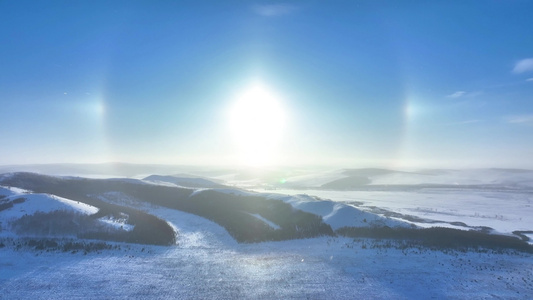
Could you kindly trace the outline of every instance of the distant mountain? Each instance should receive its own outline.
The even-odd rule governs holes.
[[[51,175],[64,175],[87,176],[110,177],[133,177],[146,176],[149,174],[170,174],[198,172],[204,171],[205,167],[198,167],[178,165],[146,164],[138,164],[114,162],[110,163],[82,164],[75,163],[49,164],[8,165],[0,166],[0,173],[17,172],[30,172]]]
[[[178,186],[194,188],[221,188],[225,187],[225,186],[203,178],[195,177],[194,178],[190,177],[182,177],[168,176],[156,175],[152,175],[143,179],[144,181],[148,181],[156,183],[159,182],[164,182],[174,184]]]
[[[410,173],[408,172],[398,171],[385,169],[375,168],[364,168],[360,169],[344,169],[342,173],[345,175],[352,176],[359,176],[368,177],[384,175],[396,173]]]
[[[463,170],[443,169],[427,169],[412,171],[400,171],[384,169],[367,168],[365,169],[345,169],[334,172],[319,173],[286,179],[291,184],[285,185],[291,188],[340,190],[377,189],[406,189],[429,188],[487,188],[502,189],[533,188],[533,171],[521,169],[467,169]]]
[[[327,183],[320,186],[321,188],[326,189],[339,190],[352,189],[367,185],[371,183],[371,181],[368,177],[353,175],[355,176],[351,176],[335,180]]]

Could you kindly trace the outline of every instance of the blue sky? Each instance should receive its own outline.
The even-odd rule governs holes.
[[[0,2],[0,136],[0,164],[118,161],[140,163],[205,164],[242,164],[242,140],[236,142],[229,126],[232,106],[243,92],[259,82],[284,110],[284,126],[275,126],[276,145],[267,164],[302,165],[417,167],[533,167],[533,1],[349,1],[157,1],[4,1]],[[265,140],[265,148],[274,142]]]

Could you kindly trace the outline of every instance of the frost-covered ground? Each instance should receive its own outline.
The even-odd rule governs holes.
[[[182,212],[152,207],[151,212],[171,222],[181,232],[176,246],[166,247],[136,245],[129,250],[105,250],[101,253],[80,254],[40,252],[3,247],[0,252],[0,299],[80,299],[144,299],[148,298],[167,299],[297,299],[466,299],[508,298],[527,299],[533,294],[533,260],[531,254],[514,254],[443,252],[412,248],[402,250],[391,248],[371,248],[377,244],[370,240],[355,240],[346,238],[323,238],[254,244],[238,244],[219,226],[205,219]]]

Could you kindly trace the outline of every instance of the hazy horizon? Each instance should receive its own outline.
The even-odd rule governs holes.
[[[339,172],[345,170],[382,170],[404,172],[416,174],[416,172],[433,171],[472,171],[476,170],[485,171],[493,170],[508,171],[533,171],[533,168],[521,167],[489,166],[433,166],[403,167],[380,165],[308,165],[262,166],[222,165],[205,164],[203,165],[181,164],[157,164],[137,163],[115,162],[103,162],[99,163],[57,163],[23,164],[0,165],[0,174],[4,173],[23,172],[32,172],[53,175],[67,175],[82,176],[86,175],[107,177],[112,176],[138,177],[148,175],[175,175],[186,176],[186,175],[197,176],[203,174],[207,177],[211,174],[229,174],[231,172],[257,174],[255,175],[266,174],[273,172],[277,174],[316,174],[332,172]]]

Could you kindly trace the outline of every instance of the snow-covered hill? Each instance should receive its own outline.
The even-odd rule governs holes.
[[[280,200],[290,204],[295,208],[321,216],[325,222],[335,230],[344,227],[381,227],[385,226],[392,227],[410,227],[410,224],[402,221],[384,217],[373,213],[367,212],[350,205],[329,200],[325,200],[305,194],[288,195],[274,194],[267,194],[269,198]]]
[[[0,197],[5,196],[0,201],[3,202],[12,202],[17,199],[21,199],[18,203],[14,203],[12,208],[6,209],[0,213],[0,218],[7,220],[14,218],[19,218],[24,215],[30,215],[36,212],[45,212],[43,213],[59,210],[70,210],[88,215],[98,212],[98,208],[87,204],[57,196],[48,194],[33,193],[24,189],[16,188],[9,188],[0,186]]]
[[[65,221],[74,222],[72,227],[80,226],[78,215],[87,216],[96,214],[100,209],[96,207],[82,202],[72,200],[54,195],[39,193],[33,193],[27,190],[11,187],[0,186],[0,222],[0,237],[10,236],[12,237],[28,235],[35,236],[37,232],[42,233],[41,229],[50,225],[50,223],[54,223],[54,230],[53,235],[57,236],[65,232],[71,233],[71,228],[62,229],[58,227],[63,225]],[[132,225],[127,224],[128,215],[119,216],[105,215],[94,220],[95,223],[91,223],[91,228],[85,228],[90,231],[107,230],[105,228],[128,231],[133,229]],[[53,220],[45,216],[56,216],[52,213],[56,213],[58,217],[67,218],[72,220]],[[19,225],[22,221],[25,225],[24,226]],[[18,230],[12,228],[13,224]],[[31,218],[36,219],[32,223]],[[19,230],[22,226],[24,230]]]

